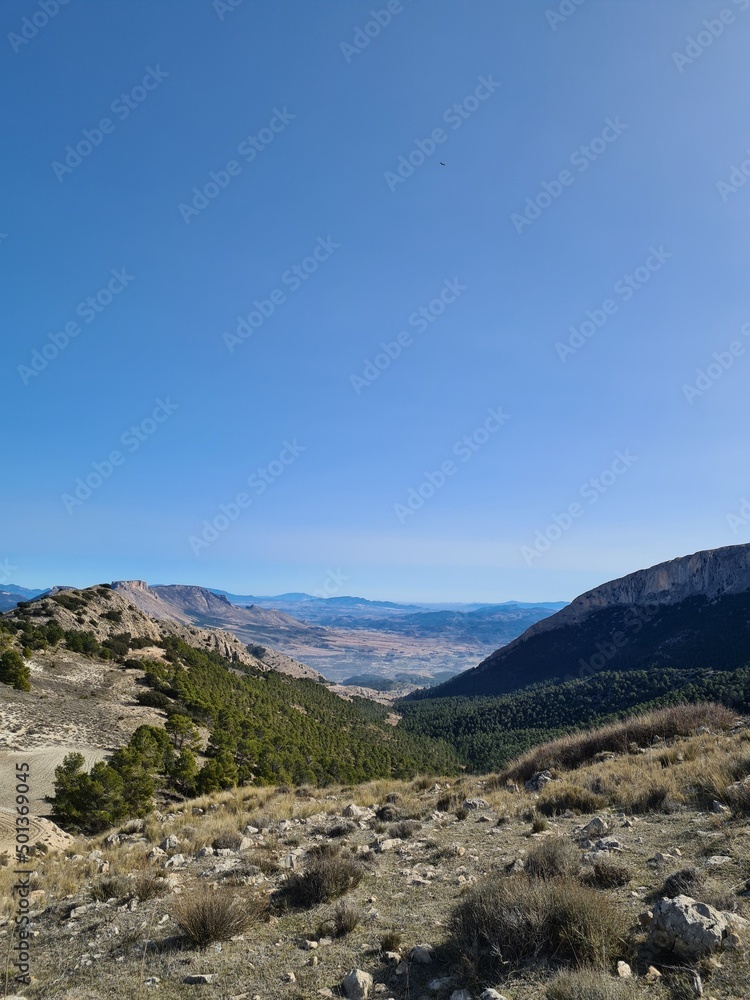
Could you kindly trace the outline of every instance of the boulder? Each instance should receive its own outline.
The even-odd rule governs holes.
[[[729,936],[743,930],[748,926],[748,922],[734,914],[722,912],[689,896],[681,895],[673,899],[663,898],[656,903],[653,910],[653,919],[650,924],[648,942],[651,947],[671,952],[688,961],[693,961],[722,947]]]
[[[609,825],[602,817],[595,817],[583,827],[582,832],[586,836],[591,838],[596,837],[602,837],[609,832]]]
[[[419,964],[430,964],[433,960],[433,955],[434,951],[431,945],[427,944],[413,946],[409,956],[412,962],[415,962]]]
[[[554,780],[549,770],[543,770],[534,774],[531,779],[525,782],[525,788],[528,790],[538,792],[547,784]]]
[[[490,807],[489,803],[484,799],[480,797],[466,798],[462,804],[463,808],[470,811],[482,809],[489,809]]]
[[[350,802],[342,811],[342,816],[349,818],[360,818],[365,812],[365,810]]]
[[[350,1000],[367,1000],[372,989],[373,983],[373,979],[370,974],[361,970],[354,968],[344,978],[342,982],[342,988],[345,996]]]

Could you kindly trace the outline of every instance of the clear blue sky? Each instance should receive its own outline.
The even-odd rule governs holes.
[[[0,272],[2,279],[3,516],[0,555],[14,569],[3,580],[33,586],[139,577],[154,582],[200,583],[246,593],[319,590],[339,572],[329,591],[379,598],[444,600],[567,599],[603,580],[686,552],[748,540],[747,526],[726,520],[750,494],[747,459],[750,295],[750,187],[717,188],[750,153],[747,101],[750,4],[728,0],[590,0],[555,19],[558,4],[528,0],[405,0],[370,25],[383,0],[233,0],[70,0],[47,20],[38,1],[6,2],[0,7],[3,134]],[[716,352],[733,365],[698,392],[685,391]],[[237,316],[250,314],[255,299],[269,313],[247,338],[236,337]],[[601,326],[575,339],[589,309]],[[221,183],[200,201],[212,170]]]

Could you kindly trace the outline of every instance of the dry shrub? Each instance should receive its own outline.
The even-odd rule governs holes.
[[[574,878],[578,875],[580,868],[580,852],[571,842],[560,837],[550,837],[535,844],[530,851],[525,861],[524,868],[525,872],[530,878],[547,879],[563,877]]]
[[[667,877],[662,888],[657,895],[661,897],[674,898],[680,895],[687,895],[692,896],[704,886],[704,876],[693,866],[676,871]]]
[[[605,973],[591,969],[582,969],[572,972],[565,972],[556,977],[547,987],[545,994],[546,1000],[628,1000],[636,995],[635,986],[630,982],[612,978]]]
[[[594,862],[592,870],[586,874],[585,883],[601,889],[608,889],[622,887],[630,883],[632,876],[630,869],[620,862],[603,859]]]
[[[332,919],[333,933],[335,937],[343,937],[352,932],[359,924],[362,918],[362,911],[351,900],[343,900],[335,907]]]
[[[550,829],[550,825],[544,817],[540,815],[534,815],[531,821],[532,823],[532,833],[536,834],[546,832]]]
[[[379,947],[381,952],[399,952],[402,941],[402,933],[394,929],[391,929],[384,932],[381,936],[379,942]]]
[[[139,901],[143,902],[164,894],[167,890],[167,885],[164,876],[161,874],[149,869],[142,872],[134,879],[134,892],[136,897]]]
[[[386,803],[378,808],[375,814],[377,819],[381,822],[388,823],[400,820],[402,817],[401,811],[392,803]]]
[[[421,824],[413,820],[404,820],[391,826],[388,832],[390,837],[400,839],[408,839],[421,829]]]
[[[713,703],[679,705],[637,716],[591,731],[569,735],[532,749],[494,779],[500,785],[508,781],[525,781],[538,771],[554,768],[572,770],[593,759],[602,752],[626,753],[631,742],[642,746],[651,745],[655,736],[665,740],[680,736],[689,736],[700,726],[704,725],[713,730],[729,730],[735,722],[735,714],[723,706]]]
[[[572,880],[561,879],[545,880],[514,877],[506,879],[487,880],[475,886],[457,906],[450,919],[450,944],[475,977],[493,976],[521,966],[547,961],[563,962],[578,966],[590,964],[605,968],[629,950],[626,943],[629,921],[627,913],[611,898]]]
[[[556,816],[569,810],[578,814],[591,814],[601,811],[607,803],[604,797],[590,790],[573,783],[552,783],[543,790],[537,803],[537,809],[546,816]]]
[[[361,882],[364,872],[363,866],[354,860],[334,854],[312,856],[303,872],[291,874],[281,890],[282,898],[294,906],[309,907],[338,898],[355,887]]]
[[[238,850],[242,842],[242,834],[235,830],[225,830],[214,838],[212,842],[212,847],[216,850],[225,849]]]
[[[204,948],[212,942],[225,941],[241,933],[262,914],[265,908],[265,902],[261,897],[228,889],[213,889],[203,888],[184,895],[177,899],[172,907],[172,917],[183,932],[197,947]]]
[[[728,787],[724,790],[723,795],[719,796],[736,814],[746,816],[750,815],[750,781],[741,781],[732,787]]]
[[[355,831],[356,827],[353,823],[347,822],[343,822],[335,825],[328,830],[328,836],[334,838],[341,838],[349,835]]]
[[[133,883],[124,876],[102,876],[92,883],[90,889],[91,900],[105,902],[109,899],[114,898],[119,902],[129,899],[134,895]]]

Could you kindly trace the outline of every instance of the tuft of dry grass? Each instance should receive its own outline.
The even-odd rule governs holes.
[[[532,847],[524,863],[524,869],[527,876],[537,879],[547,879],[564,877],[573,879],[579,874],[581,862],[580,852],[570,841],[560,837],[551,837],[540,841]]]
[[[603,859],[594,862],[591,871],[586,874],[585,879],[586,884],[602,889],[608,889],[622,887],[630,883],[632,879],[632,874],[629,868],[620,862]]]
[[[340,897],[360,883],[364,874],[364,868],[360,863],[334,853],[325,853],[311,857],[303,872],[291,874],[282,887],[281,897],[292,906],[311,907]]]
[[[594,965],[603,969],[630,951],[628,942],[629,916],[613,899],[573,880],[563,879],[546,880],[512,877],[507,879],[489,879],[476,885],[456,907],[450,919],[450,944],[470,973],[478,978],[500,974],[509,967],[517,969],[544,961],[562,962],[576,966]]]
[[[214,942],[225,941],[247,929],[266,910],[266,904],[262,897],[227,889],[201,888],[178,898],[172,907],[172,917],[183,932],[197,947],[204,948]]]
[[[362,919],[362,912],[360,908],[350,900],[342,900],[336,906],[333,913],[332,922],[333,933],[335,937],[339,938],[347,935],[353,931],[360,923]]]
[[[380,936],[379,944],[379,948],[382,953],[389,952],[399,952],[402,944],[402,933],[394,929],[389,929]]]
[[[636,995],[636,988],[632,982],[615,979],[603,972],[591,969],[582,969],[571,972],[564,972],[557,976],[547,987],[545,993],[546,1000],[629,1000]]]

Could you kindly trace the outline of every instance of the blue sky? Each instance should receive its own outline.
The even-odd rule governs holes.
[[[5,136],[0,213],[4,408],[2,530],[3,580],[33,586],[127,578],[204,584],[246,594],[300,590],[422,600],[564,600],[604,580],[687,552],[748,540],[747,388],[750,365],[749,226],[750,202],[747,99],[750,2],[691,0],[566,2],[290,0],[135,0],[72,0],[62,5],[34,0],[0,7]]]

